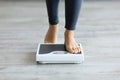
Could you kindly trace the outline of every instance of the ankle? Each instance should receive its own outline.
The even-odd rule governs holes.
[[[58,28],[57,26],[59,25],[49,25],[49,28],[46,34],[44,41],[44,43],[56,43],[57,41]]]
[[[74,30],[65,30],[64,36],[66,37],[64,38],[73,38],[74,36]]]
[[[54,25],[49,25],[48,30],[48,32],[53,33],[59,32],[58,31],[58,24]]]

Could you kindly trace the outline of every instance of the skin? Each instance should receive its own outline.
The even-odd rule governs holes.
[[[68,30],[66,29],[64,33],[64,41],[67,51],[71,53],[76,54],[80,52],[81,50],[79,46],[75,40],[74,35],[74,30]],[[44,41],[44,43],[53,43],[53,44],[57,43],[57,39],[58,29],[58,24],[54,25],[49,25],[49,28],[46,34]]]

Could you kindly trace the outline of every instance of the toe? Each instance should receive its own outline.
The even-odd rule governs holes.
[[[80,46],[78,46],[77,49],[78,49],[78,53],[81,52]]]
[[[80,52],[81,50],[79,45],[77,43],[76,48],[76,54]]]
[[[78,51],[76,47],[74,50],[76,55]]]
[[[78,53],[82,52],[81,51],[80,46],[78,49]]]
[[[72,48],[73,54],[76,54],[76,48],[74,47]]]
[[[78,50],[76,46],[74,46],[73,49],[75,54],[79,53],[78,52]]]

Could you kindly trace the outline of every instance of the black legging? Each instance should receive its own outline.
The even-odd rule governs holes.
[[[65,28],[69,30],[75,30],[77,21],[79,16],[80,8],[81,8],[82,0],[65,0],[65,19],[66,23],[65,24]],[[48,13],[49,20],[49,24],[54,25],[59,23],[58,14],[58,5],[60,0],[46,0],[47,9]]]

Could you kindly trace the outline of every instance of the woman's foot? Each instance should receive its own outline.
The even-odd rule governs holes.
[[[71,53],[76,54],[80,52],[81,51],[80,47],[76,41],[75,42],[74,34],[74,30],[66,30],[64,34],[65,39],[65,43],[67,51]]]
[[[49,25],[49,28],[45,37],[44,42],[45,43],[56,43],[57,41],[57,37],[58,29],[58,25]]]

